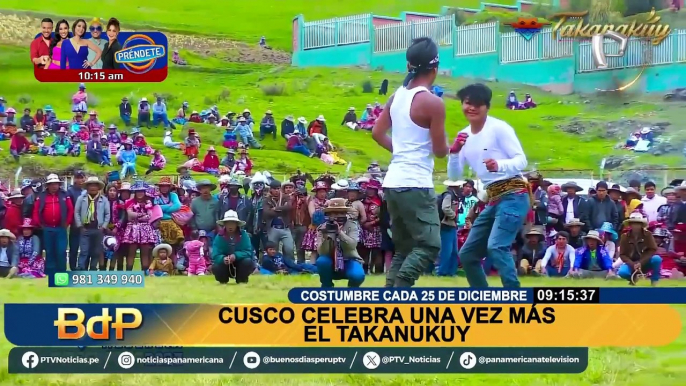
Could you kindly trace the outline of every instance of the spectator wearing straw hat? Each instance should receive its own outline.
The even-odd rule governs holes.
[[[105,264],[102,243],[105,231],[109,224],[111,216],[111,209],[107,198],[101,194],[105,184],[96,177],[90,177],[84,182],[85,191],[76,201],[74,221],[76,227],[80,228],[80,251],[78,259],[78,270],[96,270],[99,265],[104,268]]]
[[[605,241],[599,232],[595,230],[591,230],[584,237],[584,246],[576,250],[573,270],[572,274],[581,278],[608,278],[614,276],[614,272],[612,268],[612,259],[604,245]]]
[[[271,110],[266,110],[265,114],[260,123],[260,140],[264,140],[265,135],[272,134],[273,139],[276,140],[277,133],[275,121]]]
[[[56,174],[49,174],[45,182],[46,190],[40,193],[36,199],[32,219],[34,224],[40,225],[43,231],[43,243],[46,254],[46,261],[45,266],[46,274],[53,274],[57,272],[65,272],[67,267],[67,260],[66,256],[67,244],[67,229],[73,221],[74,217],[74,207],[70,197],[65,191],[61,189],[62,182]]]
[[[19,258],[18,249],[16,245],[16,237],[13,233],[6,229],[2,229],[0,232],[0,278],[11,278],[16,276],[19,272],[18,268]]]
[[[662,258],[656,254],[657,250],[657,246],[654,238],[651,232],[647,230],[648,221],[639,213],[632,213],[626,221],[630,227],[630,231],[621,235],[619,251],[621,260],[625,263],[620,266],[618,273],[620,277],[631,281],[632,275],[637,271],[645,273],[651,270],[651,285],[656,286],[660,278],[660,271],[662,262]]]
[[[219,283],[224,284],[228,283],[231,278],[234,278],[238,284],[248,284],[249,276],[253,271],[255,266],[252,259],[254,252],[250,237],[244,228],[245,221],[239,220],[237,212],[230,210],[224,214],[222,218],[215,223],[222,228],[222,234],[214,238],[212,245],[212,262],[213,260],[212,272]]]

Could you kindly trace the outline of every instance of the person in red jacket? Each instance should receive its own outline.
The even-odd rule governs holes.
[[[215,148],[211,146],[208,150],[206,156],[204,157],[203,164],[204,171],[209,174],[218,175],[219,169],[220,161],[216,153]]]
[[[74,207],[68,195],[64,190],[60,189],[61,182],[56,174],[50,174],[45,182],[46,190],[36,196],[32,218],[33,224],[41,226],[43,233],[43,244],[46,252],[45,261],[45,274],[53,274],[57,272],[65,272],[67,267],[66,251],[67,249],[67,228],[71,225],[74,215]]]
[[[6,211],[4,221],[4,228],[10,230],[16,237],[20,237],[20,228],[23,222],[22,211],[24,196],[19,189],[15,189],[7,199]]]
[[[25,136],[25,131],[21,128],[16,130],[16,134],[12,136],[10,146],[10,154],[14,157],[15,161],[18,161],[20,155],[27,153],[30,147],[30,142]]]

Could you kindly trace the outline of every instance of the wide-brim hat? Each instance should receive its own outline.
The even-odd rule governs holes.
[[[172,250],[173,250],[170,244],[163,243],[156,246],[155,246],[152,252],[152,257],[157,257],[159,253],[159,251],[163,249],[167,251],[168,257],[171,258]]]
[[[147,102],[148,101],[146,97],[142,97],[140,101],[143,102]]]
[[[62,183],[62,182],[56,174],[49,174],[45,182],[46,185],[52,183]]]
[[[217,189],[217,185],[208,180],[202,180],[196,183],[196,187],[199,189],[204,186],[211,187],[209,188],[213,191]]]
[[[236,223],[241,227],[245,225],[245,221],[240,220],[238,216],[237,212],[236,212],[232,210],[228,210],[224,215],[222,219],[217,221],[218,226],[219,225],[223,225],[228,222],[234,222]]]
[[[676,189],[672,187],[666,187],[662,189],[660,193],[663,197],[664,196],[668,194],[674,194],[676,193]]]
[[[584,237],[583,235],[583,239],[594,239],[601,243],[605,242],[604,241],[600,236],[599,232],[594,230],[590,230]]]
[[[573,218],[571,221],[565,224],[564,225],[565,228],[575,226],[584,226],[585,224],[586,223],[579,221],[581,220],[577,218]]]
[[[311,190],[311,192],[315,192],[319,190],[324,190],[328,191],[330,188],[326,182],[324,181],[317,181],[314,186]]]
[[[532,227],[526,234],[526,236],[537,236],[540,238],[544,238],[545,236],[545,234],[535,227]]]
[[[573,181],[569,181],[561,186],[561,188],[564,192],[565,191],[571,188],[578,192],[583,191],[584,189],[580,187],[577,183]]]
[[[635,189],[630,187],[625,190],[627,191],[622,192],[622,196],[625,201],[628,201],[628,198],[633,195],[634,196],[635,196],[640,200],[642,197],[641,193],[640,193]]]
[[[307,121],[304,117],[299,117],[298,119],[298,123],[299,122],[304,124],[308,122]]]
[[[646,227],[648,225],[648,221],[639,213],[632,213],[629,218],[624,221],[624,224],[638,223],[642,224]]]
[[[35,228],[35,226],[31,218],[25,218],[23,221],[22,226],[21,224],[20,229],[31,229]]]
[[[319,115],[316,119],[318,121],[325,122],[326,120],[324,116],[323,115]]]
[[[119,188],[118,191],[131,191],[131,184],[127,182],[123,182]]]
[[[21,189],[14,189],[11,194],[11,195],[7,197],[8,201],[10,199],[25,198],[25,196],[21,193]]]
[[[288,115],[284,118],[287,120],[291,122],[294,122],[295,120],[293,115]]]
[[[142,191],[143,192],[147,192],[149,187],[143,182],[136,182],[131,186],[130,191],[134,192],[138,192]]]
[[[94,177],[88,177],[86,181],[84,182],[84,186],[95,184],[99,185],[102,190],[105,186],[105,183],[101,181],[98,177],[92,176]]]
[[[612,185],[610,188],[606,189],[608,190],[608,193],[612,191],[613,191],[617,192],[621,194],[625,192],[627,190],[625,189],[619,185],[615,184],[616,185]]]
[[[351,208],[346,205],[346,199],[340,198],[333,198],[328,201],[326,206],[323,210],[324,213],[347,213],[351,211]]]
[[[6,237],[12,240],[16,240],[16,236],[10,231],[7,229],[1,229],[0,232],[0,237]]]
[[[170,177],[168,177],[164,176],[166,177],[161,177],[160,180],[154,185],[161,186],[172,186],[174,185],[172,182]]]

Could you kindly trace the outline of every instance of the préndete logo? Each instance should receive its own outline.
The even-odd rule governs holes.
[[[154,68],[157,60],[166,57],[166,49],[164,45],[157,44],[150,36],[143,34],[132,34],[122,45],[122,49],[115,53],[115,61],[123,65],[125,69],[136,74],[143,74]]]

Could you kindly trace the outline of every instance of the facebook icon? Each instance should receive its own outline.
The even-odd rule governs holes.
[[[22,357],[22,365],[28,369],[32,369],[38,366],[39,359],[38,355],[34,352],[26,352]]]

